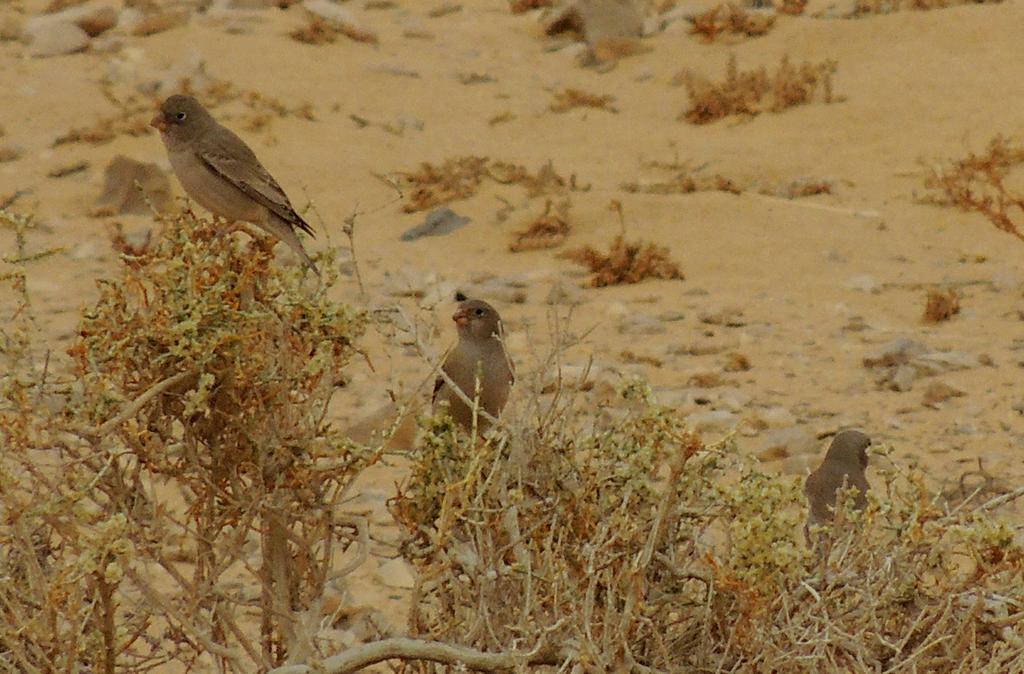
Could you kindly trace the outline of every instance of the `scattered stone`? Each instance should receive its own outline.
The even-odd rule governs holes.
[[[667,350],[670,355],[686,355],[697,356],[712,355],[720,353],[729,349],[734,348],[735,344],[721,340],[709,339],[705,339],[687,344],[675,345],[670,346]]]
[[[877,385],[897,391],[909,391],[915,379],[979,366],[982,362],[976,357],[961,351],[929,351],[924,344],[909,339],[901,338],[884,345],[874,354],[863,359],[863,367],[880,370]]]
[[[966,395],[964,392],[940,381],[936,381],[931,383],[925,390],[922,400],[922,404],[927,407],[938,409],[941,403],[955,397],[961,397]]]
[[[881,290],[880,284],[874,277],[869,275],[859,275],[850,278],[844,283],[847,288],[870,294],[878,294]]]
[[[80,160],[68,165],[61,166],[50,171],[47,175],[52,178],[61,178],[78,173],[82,172],[88,169],[90,165],[88,161],[84,160]]]
[[[635,312],[631,312],[622,318],[618,325],[618,330],[620,334],[633,335],[652,335],[665,333],[667,330],[664,324],[656,318],[648,315]]]
[[[598,62],[611,61],[618,57],[639,52],[639,41],[644,32],[644,17],[634,0],[570,0],[545,18],[545,32],[549,35],[571,32],[580,35],[587,44],[591,58]]]
[[[0,20],[0,41],[16,41],[22,39],[22,24],[14,15],[9,15]]]
[[[545,299],[545,303],[549,305],[577,305],[582,304],[585,300],[584,294],[579,290],[575,284],[564,283],[561,279],[557,279],[552,285]]]
[[[29,52],[31,56],[43,58],[80,52],[88,48],[90,41],[89,35],[82,29],[73,23],[67,22],[48,22],[32,30],[26,29],[24,36],[30,40]]]
[[[927,347],[919,342],[904,338],[899,338],[884,345],[872,355],[864,357],[863,362],[864,367],[871,368],[880,368],[891,367],[909,363],[913,359],[927,352]]]
[[[765,436],[756,452],[757,456],[763,461],[777,460],[798,455],[811,455],[817,451],[818,441],[816,435],[803,426],[792,426],[784,428],[780,428],[769,431]]]
[[[148,36],[186,25],[190,17],[190,12],[186,9],[176,9],[174,10],[157,10],[143,13],[131,23],[130,34],[137,36]]]
[[[425,236],[437,236],[447,234],[462,228],[471,221],[468,217],[458,215],[448,207],[440,207],[428,213],[424,222],[404,232],[400,238],[404,241],[412,241]]]
[[[14,161],[20,159],[24,154],[24,148],[18,145],[10,144],[3,145],[0,145],[0,163],[4,163]]]
[[[91,212],[92,216],[109,216],[119,214],[150,214],[150,205],[159,212],[167,210],[172,205],[172,194],[169,178],[156,164],[140,162],[121,155],[112,158],[105,170],[105,182],[103,191]]]
[[[751,400],[750,396],[735,388],[722,388],[718,393],[718,405],[734,412],[740,412],[748,407]]]
[[[464,289],[464,293],[467,297],[483,299],[503,304],[523,304],[527,301],[526,284],[516,279],[507,277],[492,277],[480,282],[472,284]]]
[[[442,4],[428,11],[427,15],[431,18],[438,18],[462,11],[463,7],[461,3],[447,2],[443,2]]]
[[[376,33],[368,28],[347,9],[329,0],[303,0],[302,5],[303,9],[311,16],[326,22],[345,35],[355,40],[376,43],[378,39]]]
[[[757,415],[758,419],[764,423],[767,428],[783,428],[792,426],[796,424],[796,419],[790,411],[781,406],[773,406],[760,411]]]
[[[715,325],[721,325],[727,327],[741,327],[746,325],[741,307],[730,306],[711,311],[704,311],[699,314],[700,321],[706,324]]]
[[[693,430],[699,432],[717,432],[726,433],[732,431],[736,426],[738,422],[738,418],[734,413],[727,410],[703,410],[688,415],[686,419],[687,425]]]
[[[106,6],[99,7],[83,8],[89,10],[73,22],[91,37],[99,36],[112,28],[117,24],[118,18],[118,14],[114,7]]]
[[[405,561],[399,558],[395,558],[382,563],[378,568],[376,573],[377,578],[385,585],[393,588],[410,589],[414,587],[415,581],[411,571]]]

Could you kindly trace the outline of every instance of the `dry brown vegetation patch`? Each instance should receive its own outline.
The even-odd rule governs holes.
[[[832,77],[838,67],[835,61],[828,60],[815,64],[807,61],[796,67],[790,63],[788,56],[783,56],[778,68],[770,74],[765,67],[746,71],[739,70],[735,56],[730,56],[724,81],[716,82],[688,70],[679,74],[675,79],[685,85],[691,104],[679,117],[694,124],[704,124],[732,115],[755,115],[765,112],[779,112],[793,106],[807,104],[819,97],[823,103],[837,102],[832,90]]]
[[[604,110],[613,113],[618,113],[617,109],[612,105],[615,100],[615,96],[593,94],[579,89],[567,88],[553,93],[554,99],[548,108],[554,113],[564,113],[577,108],[587,108]]]
[[[543,213],[539,216],[524,229],[515,233],[509,248],[511,252],[519,252],[556,247],[565,241],[571,231],[569,219],[570,202],[566,199],[553,205],[551,200],[547,200]]]
[[[558,194],[570,190],[578,189],[575,173],[566,178],[556,172],[552,164],[548,162],[532,173],[523,166],[486,157],[464,156],[445,160],[440,166],[425,162],[414,172],[398,172],[399,186],[408,190],[403,208],[404,212],[415,212],[429,209],[457,200],[469,198],[475,194],[486,179],[504,185],[519,185],[525,188],[529,197]]]
[[[524,13],[532,10],[554,6],[554,0],[509,0],[509,5],[510,11],[514,14]]]
[[[775,16],[771,14],[751,12],[731,2],[718,5],[701,14],[689,19],[692,25],[690,30],[691,34],[697,35],[703,41],[707,43],[713,42],[721,35],[736,37],[756,37],[766,34],[775,23]]]
[[[638,283],[649,278],[672,280],[685,278],[678,264],[671,259],[669,249],[650,242],[627,242],[623,235],[617,235],[610,244],[608,252],[604,253],[590,246],[566,251],[559,255],[588,268],[592,275],[585,285],[592,287]]]
[[[1024,220],[1024,187],[1013,184],[1016,174],[1024,164],[1024,146],[1019,141],[999,135],[991,140],[985,152],[978,154],[971,152],[967,157],[927,169],[924,178],[925,186],[933,192],[925,200],[938,204],[954,206],[964,211],[980,213],[990,220],[997,228],[1024,240],[1020,225]]]
[[[960,312],[960,294],[954,289],[928,288],[923,318],[925,323],[936,323],[948,320]]]

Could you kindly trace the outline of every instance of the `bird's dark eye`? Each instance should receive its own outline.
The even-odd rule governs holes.
[[[175,116],[177,120],[181,121],[185,120],[187,116],[185,112],[178,112]]]
[[[476,316],[482,316],[486,313],[485,312],[482,308],[477,308],[474,312]]]

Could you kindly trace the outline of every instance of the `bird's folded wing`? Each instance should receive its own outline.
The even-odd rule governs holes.
[[[217,147],[202,149],[198,154],[203,162],[213,171],[286,222],[295,226],[313,236],[313,229],[298,215],[281,187],[259,162],[246,146],[243,152],[233,152]]]

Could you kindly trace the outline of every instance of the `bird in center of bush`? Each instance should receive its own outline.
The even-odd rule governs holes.
[[[259,161],[246,143],[230,130],[219,124],[194,97],[182,95],[172,95],[163,102],[150,124],[159,130],[175,174],[188,196],[215,215],[230,221],[241,221],[255,224],[291,247],[314,272],[319,273],[298,237],[297,229],[313,236],[313,230],[295,210],[281,187]]]
[[[871,444],[871,439],[865,434],[856,430],[845,430],[836,434],[820,467],[810,474],[805,482],[804,491],[809,503],[809,514],[804,533],[809,536],[809,527],[817,525],[824,525],[833,521],[838,489],[853,488],[857,490],[854,500],[854,507],[859,510],[866,506],[869,487],[865,474],[868,463],[867,449]]]
[[[506,404],[514,379],[512,364],[504,347],[502,322],[499,313],[489,304],[481,300],[467,299],[460,302],[452,318],[457,327],[458,341],[445,358],[442,370],[470,401],[477,400],[478,408],[496,419]],[[464,401],[443,377],[438,376],[433,393],[433,404],[436,411],[441,405],[447,405],[452,418],[467,430],[473,427],[473,408]],[[477,425],[480,430],[486,429],[490,424],[483,414],[478,414]]]

